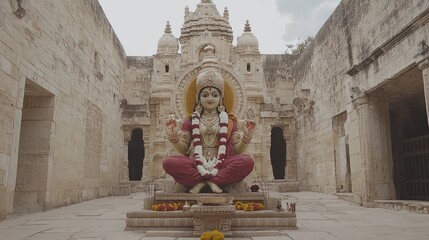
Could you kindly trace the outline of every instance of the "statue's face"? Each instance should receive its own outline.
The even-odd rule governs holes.
[[[200,95],[200,101],[205,111],[206,110],[211,111],[216,109],[218,106],[221,100],[221,95],[219,90],[213,87],[206,87],[202,89]]]

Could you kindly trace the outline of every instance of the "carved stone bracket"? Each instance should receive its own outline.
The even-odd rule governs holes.
[[[368,98],[366,94],[358,87],[351,87],[350,91],[351,93],[350,98],[352,99],[352,103],[354,107],[355,108],[356,108],[364,104],[368,104]]]
[[[23,7],[22,4],[23,0],[17,0],[17,10],[16,10],[13,12],[17,17],[21,19],[22,18],[26,15],[26,11]]]
[[[202,232],[209,231],[218,230],[224,233],[225,236],[231,236],[233,235],[231,230],[232,220],[236,210],[235,206],[231,205],[223,206],[205,206],[193,205],[189,211],[193,214],[194,232],[194,236],[201,236]]]
[[[313,107],[315,103],[315,101],[310,99],[310,90],[308,89],[302,89],[300,94],[299,95],[299,96],[294,99],[293,100],[293,105],[295,108],[297,113],[301,114],[306,113],[308,114],[313,112]]]
[[[424,60],[420,63],[419,64],[418,66],[421,71],[423,71],[429,68],[429,58],[428,58]]]
[[[414,57],[416,58],[420,56],[425,56],[429,51],[429,46],[427,45],[425,40],[423,40],[419,42],[418,47],[419,47],[418,52]]]

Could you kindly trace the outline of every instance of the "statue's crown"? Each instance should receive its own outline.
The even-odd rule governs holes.
[[[206,52],[201,69],[197,77],[196,86],[197,94],[199,94],[202,89],[206,87],[214,87],[218,89],[221,93],[222,98],[224,95],[224,81],[220,72],[217,66],[217,60],[214,54],[214,49],[212,45],[209,45],[204,48],[205,53]]]
[[[197,83],[196,81],[197,89],[197,93],[199,94],[202,89],[206,87],[214,87],[218,89],[221,93],[222,98],[224,94],[224,82],[220,73],[214,69],[206,69],[201,71],[197,77]]]

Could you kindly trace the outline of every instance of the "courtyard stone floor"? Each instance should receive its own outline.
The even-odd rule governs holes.
[[[277,230],[282,236],[261,236],[265,234],[255,232],[254,237],[235,238],[233,239],[254,240],[359,240],[429,240],[429,214],[418,214],[405,211],[398,211],[375,208],[365,208],[340,199],[332,195],[310,192],[299,192],[297,193],[271,193],[271,196],[283,198],[285,202],[297,202],[297,210],[298,230]],[[142,209],[142,203],[145,193],[134,193],[130,196],[102,198],[44,212],[32,213],[21,215],[13,215],[8,219],[0,222],[0,239],[9,240],[27,239],[32,240],[137,240],[196,240],[200,238],[186,238],[174,233],[169,237],[157,237],[156,232],[124,231],[125,225],[125,214],[129,211]]]

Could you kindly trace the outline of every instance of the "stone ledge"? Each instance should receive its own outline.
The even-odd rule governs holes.
[[[214,196],[225,197],[233,197],[234,202],[235,201],[262,201],[264,200],[264,196],[262,192],[259,192],[255,193],[237,194],[221,193],[223,194],[205,193],[194,194],[188,193],[157,193],[156,196],[156,201],[197,201],[197,197],[210,197]]]
[[[374,203],[376,208],[381,208],[398,211],[407,211],[420,214],[429,214],[429,202],[423,201],[401,200],[375,200]]]
[[[269,184],[272,189],[272,190],[280,192],[299,192],[299,183],[298,181],[282,180],[276,180],[269,182]]]

